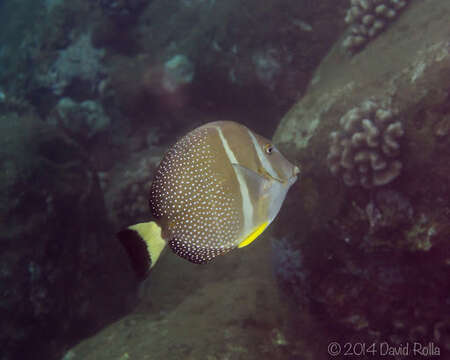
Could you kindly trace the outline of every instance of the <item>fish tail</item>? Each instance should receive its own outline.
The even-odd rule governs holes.
[[[151,269],[156,263],[166,245],[166,241],[161,237],[161,228],[155,221],[150,221],[150,222],[135,224],[121,231],[116,235],[125,248],[130,258],[132,266],[139,278],[143,279],[147,277]]]

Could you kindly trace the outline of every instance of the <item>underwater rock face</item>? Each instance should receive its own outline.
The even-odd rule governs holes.
[[[126,311],[134,304],[136,283],[121,248],[113,239],[97,178],[80,146],[56,129],[45,124],[31,112],[16,113],[11,112],[0,115],[0,219],[0,242],[2,250],[0,254],[0,344],[3,360],[45,358],[52,359],[63,351],[65,347],[109,322]]]
[[[139,359],[156,359],[166,360],[185,359],[245,359],[250,360],[267,359],[284,360],[283,351],[286,347],[276,338],[271,339],[271,334],[280,330],[271,328],[276,321],[273,311],[279,304],[271,297],[270,291],[262,281],[243,278],[220,281],[216,283],[198,284],[198,288],[175,309],[163,317],[159,318],[149,312],[134,313],[105,329],[94,337],[86,340],[68,352],[73,360]],[[114,345],[109,342],[109,338],[115,338]],[[122,336],[128,333],[133,336]],[[189,324],[189,328],[183,324]]]
[[[309,326],[320,326],[310,337],[311,344],[324,341],[314,359],[328,359],[326,344],[331,341],[374,343],[387,342],[393,346],[416,342],[427,345],[430,341],[440,348],[442,358],[450,357],[450,277],[450,207],[448,201],[450,190],[450,138],[445,130],[450,118],[449,94],[450,74],[450,3],[445,0],[412,1],[405,13],[384,32],[351,59],[343,55],[338,42],[317,70],[306,94],[284,117],[275,135],[276,145],[302,167],[302,178],[293,189],[272,232],[274,242],[274,256],[289,261],[277,261],[275,271],[287,301],[292,301],[292,325],[296,333],[308,333]],[[340,176],[352,166],[357,166],[358,149],[373,150],[387,162],[401,161],[402,169],[395,179],[380,186],[348,186],[330,172],[330,168]],[[377,126],[379,108],[393,112],[386,128]],[[344,150],[349,143],[342,139],[356,142],[362,147],[348,147],[351,153],[347,160]],[[372,98],[367,114],[360,116],[361,106]],[[381,147],[387,140],[394,156]],[[385,139],[384,134],[391,124],[394,132]],[[359,170],[351,177],[361,184]],[[375,185],[373,176],[367,184]],[[330,142],[329,134],[334,132],[333,138]]]
[[[286,308],[277,293],[275,279],[271,276],[270,259],[270,243],[267,238],[259,240],[255,246],[247,246],[239,251],[216,259],[208,266],[196,266],[169,252],[160,259],[149,279],[143,286],[150,295],[146,295],[135,311],[72,348],[66,353],[67,359],[80,360],[140,359],[175,360],[222,360],[226,359],[259,360],[266,359],[277,360],[296,359],[300,353],[304,359],[313,359],[308,344],[287,342],[280,318]]]
[[[403,136],[404,130],[401,122],[396,119],[393,111],[382,108],[375,102],[368,100],[346,113],[340,120],[341,129],[330,133],[331,142],[330,149],[327,159],[330,170],[333,175],[341,175],[345,184],[349,186],[360,185],[365,188],[386,185],[395,179],[401,173],[402,163],[397,159],[400,151],[399,138]]]

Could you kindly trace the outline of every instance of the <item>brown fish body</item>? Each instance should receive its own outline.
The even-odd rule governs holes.
[[[206,124],[192,131],[180,139],[167,151],[156,172],[150,191],[149,204],[156,223],[161,230],[161,239],[159,247],[164,247],[163,241],[178,255],[194,263],[206,263],[216,256],[224,254],[237,247],[245,246],[254,240],[270,223],[278,212],[289,188],[297,180],[298,168],[288,162],[276,148],[266,139],[254,133],[243,125],[228,121],[220,121]],[[151,266],[157,260],[151,259]],[[126,239],[124,234],[120,240]],[[150,258],[152,252],[149,247]]]

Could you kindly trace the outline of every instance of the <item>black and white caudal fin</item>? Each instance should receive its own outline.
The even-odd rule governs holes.
[[[145,242],[139,235],[137,231],[133,230],[127,228],[117,233],[117,237],[120,241],[124,247],[128,254],[131,261],[131,264],[135,272],[140,279],[146,278],[151,268],[151,259],[146,246]]]
[[[150,222],[133,225],[121,231],[117,235],[117,237],[123,245],[130,258],[132,267],[140,279],[145,279],[148,275],[151,269],[155,264],[166,244],[166,243],[161,236],[161,228],[154,222]]]

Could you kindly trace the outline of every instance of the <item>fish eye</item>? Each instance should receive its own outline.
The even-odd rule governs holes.
[[[264,150],[267,154],[271,154],[273,151],[273,145],[271,144],[268,144],[264,145]]]

